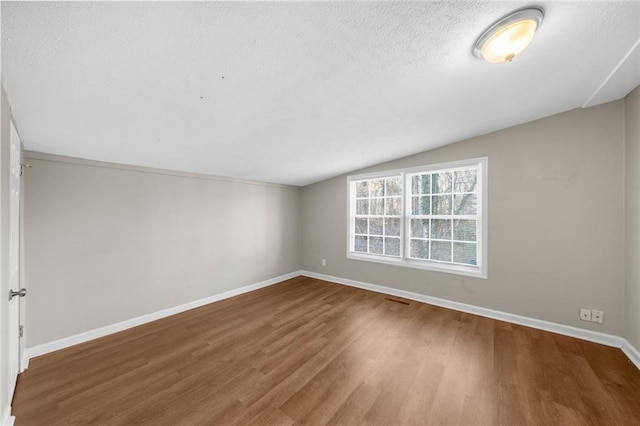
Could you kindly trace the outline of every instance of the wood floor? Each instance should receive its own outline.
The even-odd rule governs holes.
[[[298,278],[31,360],[29,369],[20,376],[13,404],[16,425],[212,425],[367,424],[390,425],[640,425],[640,372],[620,350],[572,338],[305,277]]]

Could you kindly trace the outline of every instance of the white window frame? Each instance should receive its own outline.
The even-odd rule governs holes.
[[[488,279],[488,182],[488,157],[482,157],[465,160],[400,169],[348,176],[347,185],[347,258],[350,259],[454,274],[485,279]],[[406,251],[410,240],[410,230],[407,225],[410,221],[411,202],[410,183],[409,175],[424,172],[448,171],[467,167],[477,167],[477,219],[478,223],[476,239],[477,265],[462,265],[432,260],[420,260],[408,258]],[[401,176],[403,192],[403,211],[401,220],[400,241],[400,257],[393,257],[352,251],[355,239],[355,215],[356,209],[355,182],[365,180],[389,177]]]

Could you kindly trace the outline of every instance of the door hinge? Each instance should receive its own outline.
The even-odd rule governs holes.
[[[20,170],[19,175],[22,176],[24,175],[25,169],[33,167],[29,164],[21,163],[20,166]]]
[[[22,338],[24,333],[24,330],[23,325],[20,325],[19,328],[19,337]]]

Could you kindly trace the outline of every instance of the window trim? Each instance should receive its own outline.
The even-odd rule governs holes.
[[[441,272],[484,279],[488,279],[488,157],[480,157],[471,159],[406,168],[381,171],[356,175],[347,176],[347,218],[346,253],[347,259],[364,261],[404,267]],[[407,195],[407,175],[422,172],[430,172],[468,167],[471,166],[478,166],[478,223],[477,250],[478,266],[468,266],[430,260],[418,260],[408,258],[405,253],[409,237],[406,224],[407,220],[407,210],[411,197]],[[403,184],[403,212],[400,233],[400,258],[371,254],[364,254],[351,251],[353,245],[355,220],[355,203],[356,197],[352,195],[352,181],[367,180],[393,176],[400,176]]]

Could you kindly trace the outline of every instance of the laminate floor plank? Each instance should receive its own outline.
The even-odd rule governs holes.
[[[640,425],[640,372],[618,349],[526,327],[306,277],[299,277],[259,290],[205,306],[33,359],[28,370],[19,376],[12,408],[18,426],[103,425],[365,425]]]

